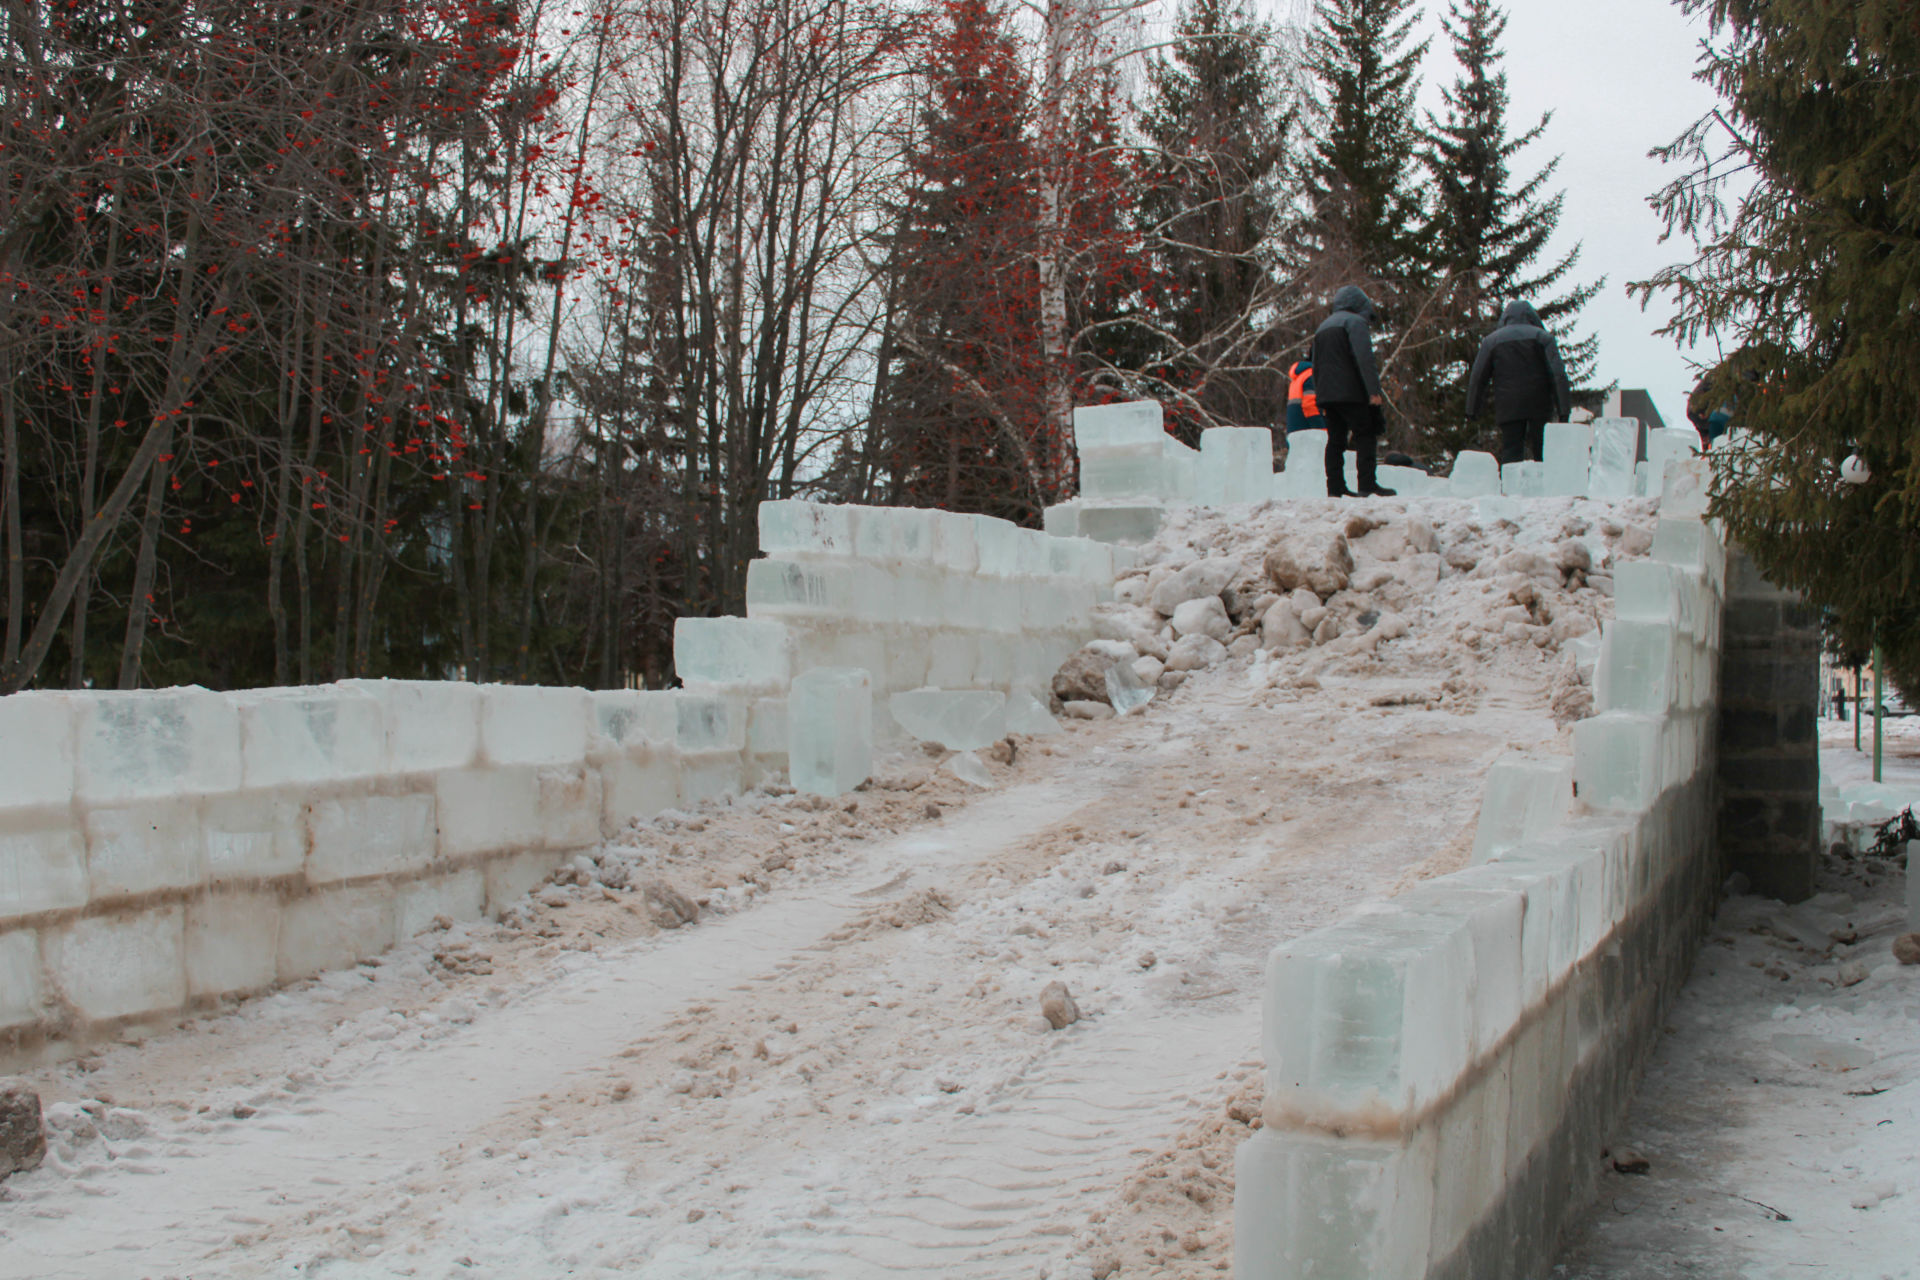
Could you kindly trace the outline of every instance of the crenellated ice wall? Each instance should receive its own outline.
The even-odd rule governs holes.
[[[1132,545],[1149,540],[1159,529],[1168,507],[1185,503],[1209,506],[1325,497],[1325,430],[1291,432],[1283,471],[1273,471],[1273,434],[1264,428],[1214,428],[1203,432],[1197,452],[1165,433],[1162,406],[1152,401],[1076,408],[1075,439],[1082,474],[1079,497],[1047,510],[1046,527],[1050,533]],[[1620,417],[1579,424],[1547,424],[1544,461],[1502,465],[1490,454],[1471,450],[1457,455],[1450,475],[1438,476],[1413,467],[1381,466],[1380,483],[1404,497],[1448,497],[1495,500],[1579,496],[1610,497],[1661,496],[1670,476],[1669,466],[1699,452],[1699,436],[1690,429],[1656,429],[1646,432],[1646,458],[1639,458],[1641,430],[1638,420]],[[1357,488],[1351,453],[1346,458],[1348,489]]]
[[[496,911],[634,818],[730,795],[786,773],[795,748],[828,768],[800,770],[799,785],[837,793],[864,781],[874,738],[893,734],[888,695],[919,690],[918,707],[956,690],[974,699],[1043,692],[1060,660],[1091,636],[1090,609],[1111,587],[1118,548],[1019,529],[1004,521],[939,512],[778,503],[761,510],[766,557],[750,566],[750,618],[682,619],[675,643],[685,688],[657,693],[387,680],[231,693],[186,688],[146,692],[31,692],[0,698],[0,1046],[24,1047],[53,1034],[190,1008],[366,960],[444,916],[458,920]],[[808,694],[790,716],[796,679]]]
[[[1601,1153],[1698,946],[1721,875],[1715,840],[1716,695],[1727,556],[1712,526],[1699,518],[1697,462],[1658,525],[1651,560],[1621,564],[1615,581],[1617,618],[1606,633],[1596,675],[1596,715],[1575,725],[1572,763],[1515,762],[1493,778],[1482,814],[1477,864],[1277,948],[1269,960],[1264,1022],[1268,1093],[1263,1127],[1238,1152],[1235,1210],[1235,1273],[1239,1280],[1500,1280],[1541,1274],[1551,1266],[1563,1223],[1592,1198]]]

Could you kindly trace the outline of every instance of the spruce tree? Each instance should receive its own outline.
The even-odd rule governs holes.
[[[1493,445],[1491,424],[1465,420],[1466,379],[1480,339],[1495,326],[1507,301],[1530,301],[1559,340],[1570,381],[1579,388],[1591,379],[1598,340],[1575,335],[1577,314],[1605,282],[1572,286],[1557,294],[1579,258],[1579,246],[1548,264],[1540,261],[1563,213],[1564,193],[1546,191],[1560,161],[1556,156],[1531,177],[1517,182],[1511,170],[1515,158],[1542,135],[1552,117],[1549,112],[1519,135],[1509,131],[1507,82],[1500,43],[1508,20],[1489,0],[1453,0],[1443,26],[1458,64],[1456,79],[1443,93],[1444,116],[1428,118],[1427,142],[1419,158],[1432,177],[1433,203],[1423,236],[1436,295],[1429,307],[1437,336],[1423,365],[1431,390],[1421,442],[1429,451],[1446,454]]]
[[[1279,182],[1289,122],[1282,113],[1271,55],[1272,29],[1252,17],[1243,0],[1191,0],[1181,9],[1173,53],[1150,62],[1140,127],[1149,145],[1140,206],[1141,229],[1154,261],[1159,292],[1141,357],[1154,382],[1181,394],[1172,404],[1173,417],[1191,436],[1210,424],[1269,425],[1284,414],[1286,389],[1282,356],[1255,313],[1270,300],[1276,281],[1269,241],[1281,222]]]
[[[1319,131],[1306,176],[1322,261],[1346,282],[1396,287],[1419,282],[1425,263],[1416,234],[1424,211],[1417,183],[1420,135],[1415,104],[1427,42],[1410,43],[1419,14],[1409,0],[1318,0],[1304,63],[1319,87]]]
[[[1712,509],[1768,577],[1828,609],[1845,647],[1857,652],[1879,639],[1895,683],[1920,696],[1920,324],[1913,302],[1920,264],[1920,30],[1899,0],[1862,0],[1837,8],[1820,0],[1687,0],[1686,9],[1708,13],[1712,32],[1697,76],[1716,90],[1722,102],[1664,152],[1689,170],[1654,199],[1672,229],[1701,241],[1697,258],[1633,287],[1643,294],[1672,293],[1679,306],[1668,331],[1688,343],[1711,337],[1736,354],[1709,377],[1712,400],[1735,402],[1734,426],[1750,433],[1751,449],[1717,448],[1713,453],[1716,493]],[[1837,475],[1843,459],[1857,452],[1872,470],[1866,484],[1846,484]],[[1730,193],[1727,174],[1753,185]]]
[[[1030,100],[1017,46],[1002,10],[984,0],[953,0],[930,38],[927,53],[927,99],[907,161],[907,183],[890,261],[895,309],[871,423],[886,500],[1036,521],[1045,504],[1057,500],[1062,468],[1046,432],[1033,230],[1037,217]]]

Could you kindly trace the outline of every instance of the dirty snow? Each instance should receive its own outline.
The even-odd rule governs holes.
[[[1835,854],[1822,859],[1815,898],[1792,907],[1746,894],[1723,903],[1623,1127],[1620,1143],[1647,1157],[1647,1173],[1622,1175],[1603,1163],[1601,1195],[1554,1274],[1574,1280],[1651,1280],[1679,1275],[1767,1280],[1812,1276],[1899,1280],[1920,1276],[1920,966],[1901,966],[1892,959],[1891,940],[1905,929],[1905,874],[1896,858]],[[1889,720],[1883,777],[1920,800],[1920,723]],[[1822,775],[1842,786],[1871,779],[1870,756],[1853,750],[1850,723],[1822,721]]]
[[[0,1188],[0,1277],[455,1276],[1203,1276],[1229,1271],[1232,1148],[1259,1122],[1260,965],[1273,944],[1466,860],[1486,767],[1508,749],[1562,753],[1585,686],[1577,652],[1609,609],[1607,567],[1648,548],[1651,504],[1535,503],[1522,530],[1465,502],[1381,500],[1182,514],[1147,551],[1127,599],[1201,558],[1232,558],[1231,642],[1196,670],[1154,673],[1164,692],[1143,709],[986,752],[989,789],[956,778],[945,755],[908,752],[883,762],[871,787],[833,804],[768,791],[638,824],[495,922],[437,928],[381,959],[31,1073],[53,1121],[48,1163]],[[1276,534],[1352,532],[1353,580],[1321,602],[1312,642],[1264,648],[1261,563]],[[1041,991],[1064,982],[1082,1017],[1057,1031],[1041,1015]],[[1149,652],[1164,617],[1133,614]]]

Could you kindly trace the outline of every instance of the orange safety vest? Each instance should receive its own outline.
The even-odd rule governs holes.
[[[1297,362],[1290,370],[1289,403],[1300,403],[1303,416],[1318,416],[1317,396],[1314,392],[1306,390],[1306,384],[1313,375],[1313,367],[1301,368],[1301,362]]]

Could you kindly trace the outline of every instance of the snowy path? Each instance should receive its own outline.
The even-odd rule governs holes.
[[[1815,898],[1794,908],[1749,895],[1724,903],[1623,1126],[1622,1139],[1650,1159],[1651,1171],[1634,1177],[1603,1172],[1600,1200],[1576,1230],[1556,1274],[1575,1280],[1651,1280],[1676,1275],[1763,1280],[1822,1275],[1861,1280],[1916,1280],[1920,1269],[1920,969],[1894,962],[1890,943],[1905,926],[1905,877],[1890,860],[1827,857],[1821,862]],[[1870,761],[1852,749],[1851,725],[1828,721],[1822,723],[1822,773],[1844,785],[1870,779]],[[1884,778],[1920,797],[1920,727],[1900,720],[1890,736]],[[1835,942],[1834,928],[1855,941]]]

